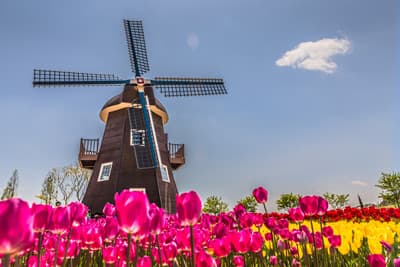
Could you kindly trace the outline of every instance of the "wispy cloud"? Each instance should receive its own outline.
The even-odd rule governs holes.
[[[347,39],[325,38],[314,42],[311,41],[307,42],[303,42],[299,44],[293,49],[288,51],[280,58],[275,62],[277,66],[290,66],[294,68],[299,68],[308,70],[321,71],[327,73],[333,73],[337,68],[336,62],[333,62],[332,57],[339,54],[345,54],[349,51],[351,46],[351,42]]]
[[[199,37],[198,35],[194,33],[190,33],[187,37],[187,43],[188,47],[194,50],[195,50],[199,47],[200,41]]]
[[[353,185],[358,186],[367,186],[368,184],[369,183],[359,180],[354,180],[350,183]]]

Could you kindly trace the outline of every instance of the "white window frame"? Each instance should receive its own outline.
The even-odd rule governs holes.
[[[146,188],[129,188],[129,191],[133,191],[144,192],[146,195]]]
[[[97,181],[100,182],[104,181],[108,181],[110,179],[112,168],[113,162],[105,162],[107,163],[102,163],[100,169]],[[103,168],[110,166],[110,171],[108,176],[103,177],[102,172],[103,174]]]
[[[160,169],[162,181],[165,182],[170,183],[170,179],[169,175],[168,168],[165,164],[160,164]],[[165,172],[166,176],[165,178],[163,174],[163,168],[164,170],[164,174]]]
[[[143,130],[131,129],[130,134],[130,145],[133,146],[145,146],[145,142],[146,134],[145,130]],[[132,141],[134,141],[133,135],[137,133],[140,133],[141,135],[141,141],[143,141],[139,144],[136,144]]]

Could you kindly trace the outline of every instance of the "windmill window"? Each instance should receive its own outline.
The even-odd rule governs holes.
[[[167,166],[163,164],[162,164],[160,169],[161,173],[162,179],[164,182],[168,182],[169,184],[170,180]]]
[[[130,188],[129,191],[137,191],[141,192],[146,193],[146,189],[144,188]]]
[[[103,163],[101,166],[98,178],[99,183],[101,181],[106,181],[110,179],[111,170],[112,168],[112,162],[107,162],[109,163]]]
[[[130,139],[131,146],[137,146],[135,145],[144,146],[145,144],[145,130],[143,130],[131,129],[131,141]]]

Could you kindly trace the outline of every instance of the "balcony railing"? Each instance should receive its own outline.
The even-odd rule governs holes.
[[[168,147],[170,158],[171,167],[175,170],[181,166],[185,164],[184,145],[185,144],[174,144],[170,143],[169,142]]]
[[[79,157],[79,161],[82,167],[84,168],[93,169],[95,163],[97,159],[97,157],[99,150],[99,139],[85,139],[81,138],[80,145]]]

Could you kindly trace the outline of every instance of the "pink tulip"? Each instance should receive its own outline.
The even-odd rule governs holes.
[[[265,188],[261,187],[257,187],[259,188],[255,188],[252,193],[257,202],[261,204],[264,203],[266,203],[268,199],[268,192]]]
[[[149,212],[150,222],[149,224],[150,232],[155,235],[160,233],[164,225],[165,221],[165,217],[164,210],[158,207],[156,204],[152,203],[150,206]]]
[[[255,232],[251,234],[250,251],[255,252],[260,252],[264,243],[264,240],[262,236],[259,232]]]
[[[61,234],[66,233],[68,229],[69,230],[71,226],[70,215],[70,209],[67,207],[61,206],[59,206],[53,209],[50,217],[49,226],[50,231],[56,234]]]
[[[105,242],[107,242],[111,243],[116,237],[119,231],[119,227],[118,220],[114,217],[107,217],[105,226],[103,228],[103,237]]]
[[[319,205],[319,201],[317,196],[304,196],[306,197],[301,197],[299,200],[300,207],[303,212],[305,215],[306,216],[313,216],[317,214]]]
[[[4,201],[0,201],[0,254],[4,255],[17,253],[26,249],[34,244],[33,219],[28,203],[18,198],[12,198]]]
[[[138,259],[137,266],[138,267],[151,267],[152,265],[152,261],[150,257],[146,255],[147,256],[144,256]]]
[[[31,209],[33,217],[33,228],[35,232],[45,232],[43,231],[47,228],[49,221],[48,223],[52,210],[52,206],[48,205],[41,204],[37,204],[33,203]]]
[[[231,242],[229,238],[230,237],[222,237],[224,238],[212,240],[209,245],[209,247],[213,249],[214,253],[215,256],[220,257],[224,257],[228,256],[231,251]]]
[[[147,197],[144,192],[136,191],[123,190],[120,194],[116,193],[115,196],[115,204],[117,217],[121,230],[129,234],[132,234],[136,239],[148,232],[149,212],[149,207],[150,205]]]
[[[201,215],[202,208],[202,204],[200,199],[197,193],[193,191],[188,192],[184,193],[177,195],[176,200],[176,207],[177,211],[178,219],[181,225],[186,226],[192,225],[196,224],[199,220]]]
[[[78,226],[83,222],[87,215],[88,211],[88,207],[82,203],[80,202],[70,202],[67,207],[69,208],[70,214],[70,221],[73,226]]]
[[[305,216],[301,208],[297,207],[295,208],[291,208],[288,210],[289,218],[294,222],[302,222],[304,220],[304,216]]]
[[[244,260],[243,256],[234,256],[233,258],[233,262],[235,266],[236,267],[244,267]]]
[[[339,235],[333,235],[328,237],[328,240],[331,246],[332,247],[336,248],[341,246],[341,236]]]
[[[326,226],[322,228],[322,232],[323,236],[327,237],[327,238],[333,235],[333,233],[334,235],[333,230],[331,226]]]
[[[385,258],[380,254],[371,254],[367,256],[367,260],[370,266],[373,267],[386,267],[386,265]]]
[[[301,263],[296,259],[293,259],[292,262],[291,266],[294,267],[301,267]]]
[[[274,256],[270,256],[270,264],[274,266],[277,265],[278,265],[278,260],[277,256],[272,255]]]
[[[328,209],[328,204],[327,200],[322,197],[318,197],[318,204],[317,215],[322,216],[325,214]]]
[[[107,202],[104,207],[103,210],[103,214],[107,217],[111,217],[115,216],[116,211],[115,206]]]
[[[111,264],[115,263],[117,254],[116,251],[115,247],[111,246],[106,246],[108,247],[103,247],[102,251],[103,259],[106,264]]]
[[[200,252],[196,254],[195,259],[195,266],[198,267],[216,267],[216,263],[214,259],[208,254],[202,250]]]
[[[246,253],[248,252],[250,248],[251,236],[251,230],[247,229],[245,229],[239,232],[233,232],[231,235],[231,240],[234,250],[239,253]]]
[[[400,258],[395,258],[393,262],[394,266],[395,267],[400,267]]]
[[[171,261],[176,257],[178,252],[176,243],[174,242],[169,242],[171,243],[164,244],[163,249],[164,254],[166,259],[169,261]]]

